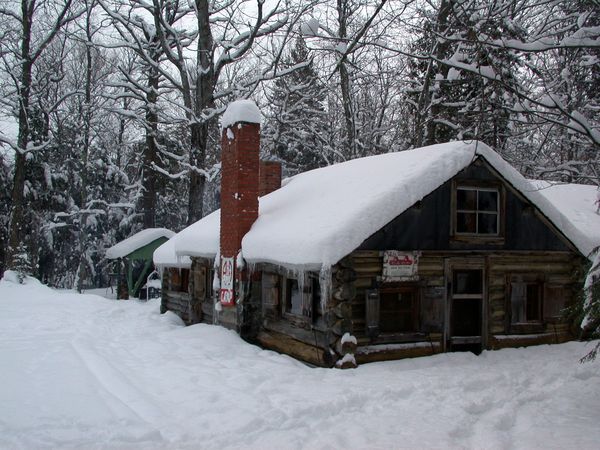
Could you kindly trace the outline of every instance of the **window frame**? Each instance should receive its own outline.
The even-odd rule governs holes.
[[[372,340],[403,341],[402,337],[405,336],[412,338],[421,333],[420,302],[421,289],[417,283],[396,283],[392,284],[382,285],[377,289],[373,289],[365,291],[365,327],[368,334]],[[409,313],[411,325],[410,329],[399,331],[381,331],[381,310],[382,294],[402,294],[400,293],[412,292],[412,307]],[[376,325],[371,325],[372,315],[376,315]]]
[[[511,332],[538,332],[543,331],[545,322],[544,313],[545,290],[546,284],[543,275],[517,274],[512,274],[508,277],[507,290],[507,312],[509,328]],[[514,315],[513,298],[514,284],[523,284],[525,287],[525,303],[523,306],[524,320],[520,321],[516,321]],[[530,319],[527,317],[529,300],[528,295],[528,286],[536,286],[537,290],[537,318]]]
[[[280,276],[279,284],[280,288],[280,295],[281,313],[282,317],[290,319],[294,321],[313,322],[318,315],[322,314],[320,306],[320,288],[318,276],[314,274],[309,273],[302,275],[305,277],[302,295],[308,297],[307,303],[311,306],[308,312],[300,311],[300,313],[294,312],[289,309],[291,298],[291,294],[290,285],[295,282],[298,283],[298,278],[289,276]],[[315,289],[315,282],[319,287],[319,289]]]
[[[494,240],[501,244],[504,240],[505,228],[505,191],[502,183],[490,181],[477,180],[453,180],[451,198],[451,235],[454,240],[465,240],[470,241],[474,240],[494,243]],[[476,230],[479,230],[479,214],[496,215],[496,233],[462,232],[458,231],[458,213],[471,213],[475,215],[476,223]],[[478,200],[480,192],[497,192],[497,207],[495,212],[479,210]],[[458,190],[471,190],[477,193],[475,209],[458,209]]]
[[[170,273],[169,277],[168,290],[172,292],[178,292],[189,293],[189,286],[191,271],[191,269],[185,268],[169,268]]]

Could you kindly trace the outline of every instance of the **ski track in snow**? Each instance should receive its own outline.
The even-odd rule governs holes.
[[[95,296],[53,291],[37,284],[18,286],[2,281],[0,285],[0,422],[0,448],[193,448],[364,449],[410,448],[509,449],[562,448],[597,449],[600,435],[596,420],[600,412],[600,363],[578,364],[587,347],[581,343],[487,352],[478,357],[470,354],[447,354],[402,361],[370,364],[348,371],[309,368],[292,359],[242,342],[233,332],[209,325],[184,326],[172,313],[158,314],[159,302],[116,302]]]

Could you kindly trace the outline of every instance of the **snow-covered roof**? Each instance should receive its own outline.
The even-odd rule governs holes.
[[[189,256],[177,256],[175,252],[175,240],[178,236],[177,234],[156,249],[153,254],[153,261],[155,266],[161,268],[166,268],[170,267],[179,268],[191,268],[191,260]]]
[[[179,232],[173,237],[155,250],[153,257],[154,264],[159,267],[173,267],[186,268],[191,266],[190,256],[199,257],[214,258],[219,249],[220,210],[217,210]]]
[[[163,237],[168,239],[174,236],[174,232],[165,228],[148,228],[137,233],[129,237],[106,250],[106,258],[111,259],[121,258],[126,256],[138,249],[158,239]]]
[[[590,239],[593,246],[600,246],[600,188],[592,185],[553,183],[547,181],[533,180],[531,182],[534,187],[538,189],[540,194],[546,198],[563,214],[568,218],[571,223],[575,226]]]
[[[486,160],[506,181],[538,207],[543,214],[586,256],[592,251],[595,240],[573,223],[519,173],[487,145],[476,141],[460,141],[357,159],[303,173],[292,178],[281,188],[259,199],[259,217],[242,241],[242,253],[248,262],[270,262],[303,269],[316,269],[333,265],[361,245],[364,240],[454,176],[479,156]],[[215,257],[219,246],[219,212],[217,211],[188,228],[186,237],[175,242],[176,255]]]
[[[229,104],[221,119],[221,128],[224,129],[238,122],[255,123],[261,124],[261,112],[253,100],[237,100]]]

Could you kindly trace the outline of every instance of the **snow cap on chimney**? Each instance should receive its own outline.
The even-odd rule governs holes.
[[[221,129],[225,129],[238,122],[252,123],[261,124],[261,112],[253,100],[244,99],[246,100],[237,100],[229,104],[221,120]]]

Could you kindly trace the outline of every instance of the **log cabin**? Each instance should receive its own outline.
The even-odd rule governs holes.
[[[588,259],[600,244],[600,219],[593,204],[596,188],[588,186],[578,201],[554,201],[552,186],[541,187],[523,177],[486,144],[477,141],[455,142],[358,159],[300,174],[280,183],[281,168],[277,163],[259,161],[260,111],[251,101],[232,102],[222,119],[222,171],[221,208],[180,232],[155,254],[155,265],[164,267],[162,313],[170,309],[189,323],[211,323],[234,329],[246,340],[317,366],[349,368],[367,362],[429,355],[450,351],[471,351],[563,342],[573,338],[573,331],[561,312],[578,298]],[[184,259],[189,267],[177,266]]]

